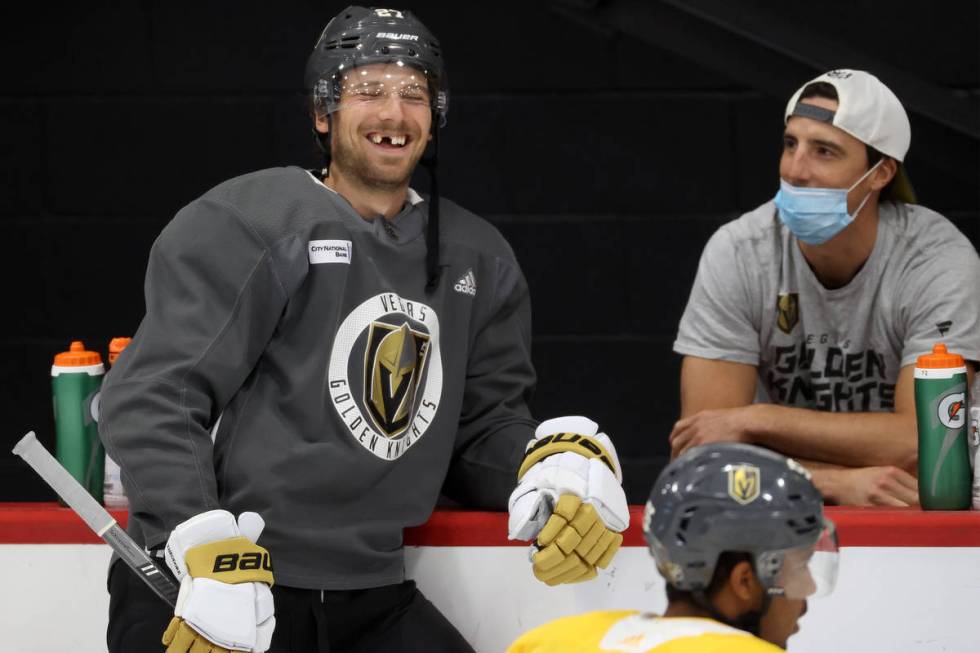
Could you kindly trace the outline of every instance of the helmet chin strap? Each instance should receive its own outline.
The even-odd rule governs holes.
[[[440,116],[433,110],[432,127],[433,155],[427,159],[423,158],[422,163],[428,170],[430,177],[430,194],[429,211],[426,234],[426,270],[427,276],[426,291],[429,295],[435,290],[438,284],[440,272],[439,259],[439,234],[440,230],[439,221],[439,199],[438,178],[436,169],[438,161],[438,135],[439,131],[438,122]]]
[[[321,152],[323,159],[323,166],[321,170],[321,177],[326,178],[329,174],[329,170],[331,162],[331,136],[333,129],[331,114],[327,114],[326,118],[329,130],[325,133],[321,133],[316,129],[315,122],[312,128],[313,136],[318,148]]]

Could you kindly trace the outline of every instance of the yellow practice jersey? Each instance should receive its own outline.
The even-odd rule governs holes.
[[[752,635],[710,619],[696,618],[665,617],[634,611],[598,611],[581,615],[562,618],[546,624],[524,634],[508,649],[507,653],[782,653],[782,649]]]

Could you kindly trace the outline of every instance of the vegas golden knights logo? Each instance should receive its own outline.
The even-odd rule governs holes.
[[[786,293],[778,295],[777,306],[777,325],[783,332],[789,334],[799,321],[799,304],[798,293]]]
[[[424,371],[429,347],[429,335],[412,329],[407,322],[397,326],[375,321],[371,323],[365,348],[364,395],[369,414],[381,434],[393,439],[400,437],[411,423],[419,383]]]
[[[737,502],[744,505],[750,503],[760,496],[760,472],[757,466],[745,464],[728,466],[728,494]]]

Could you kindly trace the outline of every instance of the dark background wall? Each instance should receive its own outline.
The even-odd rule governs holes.
[[[579,412],[593,417],[613,436],[624,459],[630,500],[639,502],[667,455],[666,437],[678,413],[678,358],[670,348],[703,245],[715,228],[775,194],[784,102],[798,85],[832,67],[858,67],[874,71],[899,94],[911,114],[914,140],[906,163],[922,203],[942,212],[976,243],[980,242],[977,119],[980,109],[980,10],[973,0],[928,3],[869,0],[824,3],[703,0],[444,3],[426,0],[406,4],[441,38],[449,64],[452,91],[440,181],[444,194],[493,221],[511,242],[528,277],[534,302],[534,358],[541,379],[533,408],[539,417]],[[305,59],[325,21],[345,5],[325,2],[92,2],[36,5],[31,17],[0,16],[0,231],[4,316],[0,323],[2,451],[30,428],[53,447],[49,373],[52,356],[75,338],[104,353],[110,337],[133,334],[143,313],[142,280],[149,246],[176,209],[224,179],[269,165],[315,165],[300,83]],[[0,457],[0,500],[49,499],[47,490],[19,460],[4,452]]]

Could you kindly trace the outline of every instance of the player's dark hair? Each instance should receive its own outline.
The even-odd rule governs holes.
[[[713,597],[728,580],[734,567],[740,562],[747,561],[754,566],[752,554],[746,552],[722,551],[719,555],[711,580],[704,593],[709,598]],[[680,590],[668,583],[666,587],[666,594],[669,602],[682,601],[697,604],[691,591]]]

